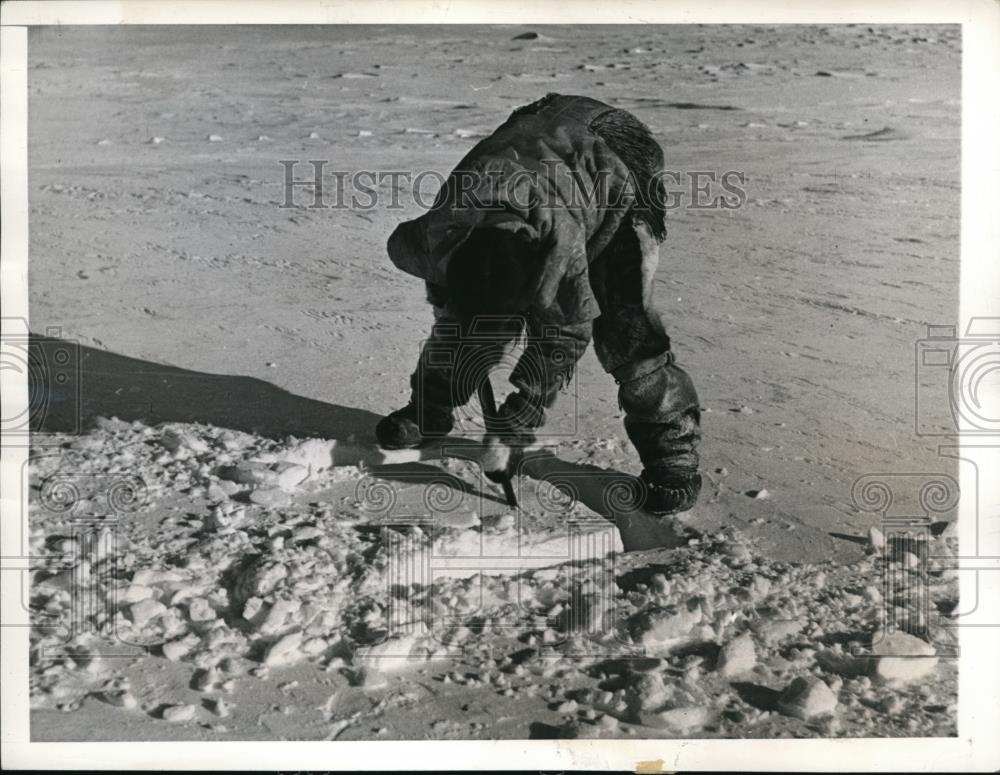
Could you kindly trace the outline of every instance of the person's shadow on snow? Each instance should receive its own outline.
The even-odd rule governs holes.
[[[154,425],[166,422],[199,423],[280,439],[290,436],[335,439],[340,443],[352,438],[357,447],[375,447],[374,428],[381,416],[370,411],[320,401],[292,394],[266,381],[254,377],[206,373],[121,355],[59,338],[30,334],[23,348],[16,342],[10,367],[28,374],[29,400],[28,422],[31,433],[83,433],[99,416]],[[377,466],[370,472],[381,478],[408,484],[425,482],[445,483],[466,496],[474,490],[468,483],[431,465],[413,464]],[[501,497],[485,496],[501,502]]]
[[[372,412],[297,396],[263,380],[252,377],[205,373],[133,358],[60,339],[32,334],[28,338],[26,365],[11,364],[29,371],[29,424],[32,432],[78,433],[90,426],[96,417],[115,417],[127,421],[138,420],[151,425],[166,422],[203,423],[278,439],[289,436],[345,439],[353,435],[360,441],[374,441],[374,426],[380,417]]]
[[[288,436],[334,439],[341,443],[352,437],[358,446],[374,446],[374,428],[380,416],[372,412],[295,395],[268,382],[254,377],[206,373],[134,358],[56,338],[32,334],[27,337],[27,349],[12,366],[28,371],[29,393],[29,425],[32,433],[49,432],[75,434],[87,430],[98,416],[155,425],[166,422],[201,423],[280,440]],[[456,476],[444,477],[442,470],[413,463],[408,466],[385,466],[373,472],[380,478],[410,484],[421,479],[446,483],[465,495],[472,488]]]

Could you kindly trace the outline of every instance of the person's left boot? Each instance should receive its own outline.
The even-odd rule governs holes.
[[[645,487],[645,501],[642,508],[647,512],[657,516],[666,516],[690,510],[696,504],[702,485],[702,478],[698,471],[664,464],[653,463],[645,467],[640,477]]]

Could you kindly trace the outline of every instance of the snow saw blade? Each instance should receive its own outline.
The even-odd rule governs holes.
[[[478,395],[487,429],[497,426],[498,420],[498,415],[495,398],[491,382],[487,374],[478,386]],[[510,474],[505,472],[500,481],[507,502],[510,507],[516,509],[518,505]]]

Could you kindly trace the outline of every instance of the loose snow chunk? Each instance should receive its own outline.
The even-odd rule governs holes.
[[[178,661],[188,654],[197,642],[197,638],[193,638],[189,636],[183,638],[165,643],[162,647],[162,651],[164,656],[171,661]]]
[[[831,714],[835,709],[838,703],[837,697],[825,682],[815,677],[798,677],[784,690],[778,700],[778,710],[783,714],[796,717],[804,720],[819,716]]]
[[[167,610],[166,606],[158,601],[151,599],[145,599],[131,606],[129,609],[130,618],[137,628],[141,628],[151,620],[164,614]]]
[[[108,704],[130,710],[138,707],[138,701],[134,694],[127,688],[108,688],[99,693],[98,697]]]
[[[219,698],[214,701],[213,706],[213,713],[219,717],[228,717],[231,712],[232,705],[223,699]]]
[[[262,488],[277,488],[286,492],[292,492],[309,477],[310,472],[307,467],[286,461],[269,464],[265,462],[250,461],[222,470],[220,478],[242,484],[251,485]]]
[[[888,682],[897,683],[905,683],[921,678],[934,669],[938,661],[934,647],[921,639],[907,633],[898,631],[891,633],[876,633],[873,639],[873,651],[879,658],[875,667],[875,672],[878,677]]]
[[[409,635],[399,638],[391,639],[377,645],[357,650],[355,654],[355,662],[378,672],[387,673],[403,670],[411,666],[417,660],[411,656],[418,640],[416,636]]]
[[[280,460],[290,464],[294,464],[304,467],[312,475],[335,466],[335,453],[337,442],[319,439],[309,439],[298,444],[287,451],[280,454]]]
[[[184,705],[177,705],[168,707],[163,711],[162,718],[167,721],[173,723],[181,723],[193,720],[197,712],[197,706],[189,704]]]
[[[661,728],[667,728],[679,732],[689,732],[704,726],[708,719],[709,713],[708,708],[697,706],[675,708],[657,712],[642,714],[643,725]]]
[[[264,661],[265,666],[279,666],[291,664],[299,660],[303,655],[299,648],[302,642],[303,634],[300,630],[283,636],[268,648]]]
[[[718,659],[717,667],[720,673],[725,677],[735,676],[750,671],[756,664],[757,658],[752,636],[748,633],[744,633],[723,646]]]
[[[120,599],[122,603],[128,604],[137,603],[143,600],[153,597],[155,590],[146,586],[138,584],[132,584],[126,588]]]
[[[250,501],[256,504],[267,507],[277,507],[286,506],[289,502],[289,495],[283,490],[276,487],[269,487],[255,490],[250,494]]]
[[[800,621],[792,619],[767,620],[758,626],[757,631],[760,636],[767,645],[772,646],[776,645],[788,638],[801,632],[804,624]]]
[[[179,449],[184,448],[196,454],[202,454],[208,452],[210,448],[204,441],[188,431],[171,428],[167,428],[164,432],[159,443],[171,452],[175,452]]]
[[[695,627],[702,622],[702,612],[700,608],[689,609],[685,604],[679,607],[669,607],[641,614],[636,623],[639,634],[638,642],[652,654],[667,653],[672,648],[687,642],[695,635]]]

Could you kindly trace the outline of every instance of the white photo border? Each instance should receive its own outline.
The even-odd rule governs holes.
[[[390,18],[393,24],[601,24],[754,23],[841,24],[923,23],[962,24],[961,323],[976,317],[1000,317],[1000,220],[995,186],[1000,177],[1000,4],[989,0],[916,1],[850,0],[834,4],[810,0],[794,3],[621,0],[615,3],[543,0],[534,3],[412,0],[378,0],[365,2],[193,0],[93,2],[6,2],[0,9],[0,200],[3,227],[0,239],[0,301],[5,319],[28,319],[27,27],[35,25],[154,24],[383,24]],[[1000,768],[998,631],[991,627],[960,628],[959,734],[956,738],[764,740],[610,740],[48,743],[30,742],[28,716],[28,627],[20,589],[27,565],[21,500],[27,493],[21,476],[28,449],[3,443],[0,465],[2,624],[0,628],[0,736],[5,767],[68,769],[504,769],[608,769],[646,772],[727,769],[759,770],[980,771]],[[962,579],[962,597],[1000,610],[1000,572],[982,572]],[[27,405],[26,375],[3,370],[0,396],[5,418]],[[1000,481],[979,470],[979,518],[1000,521]],[[980,529],[980,554],[996,566],[1000,560],[1000,529]],[[975,534],[976,505],[963,495],[960,507],[960,540]],[[963,469],[962,493],[976,486]],[[991,610],[986,621],[1000,621],[1000,611]],[[1000,396],[991,399],[995,418]]]

